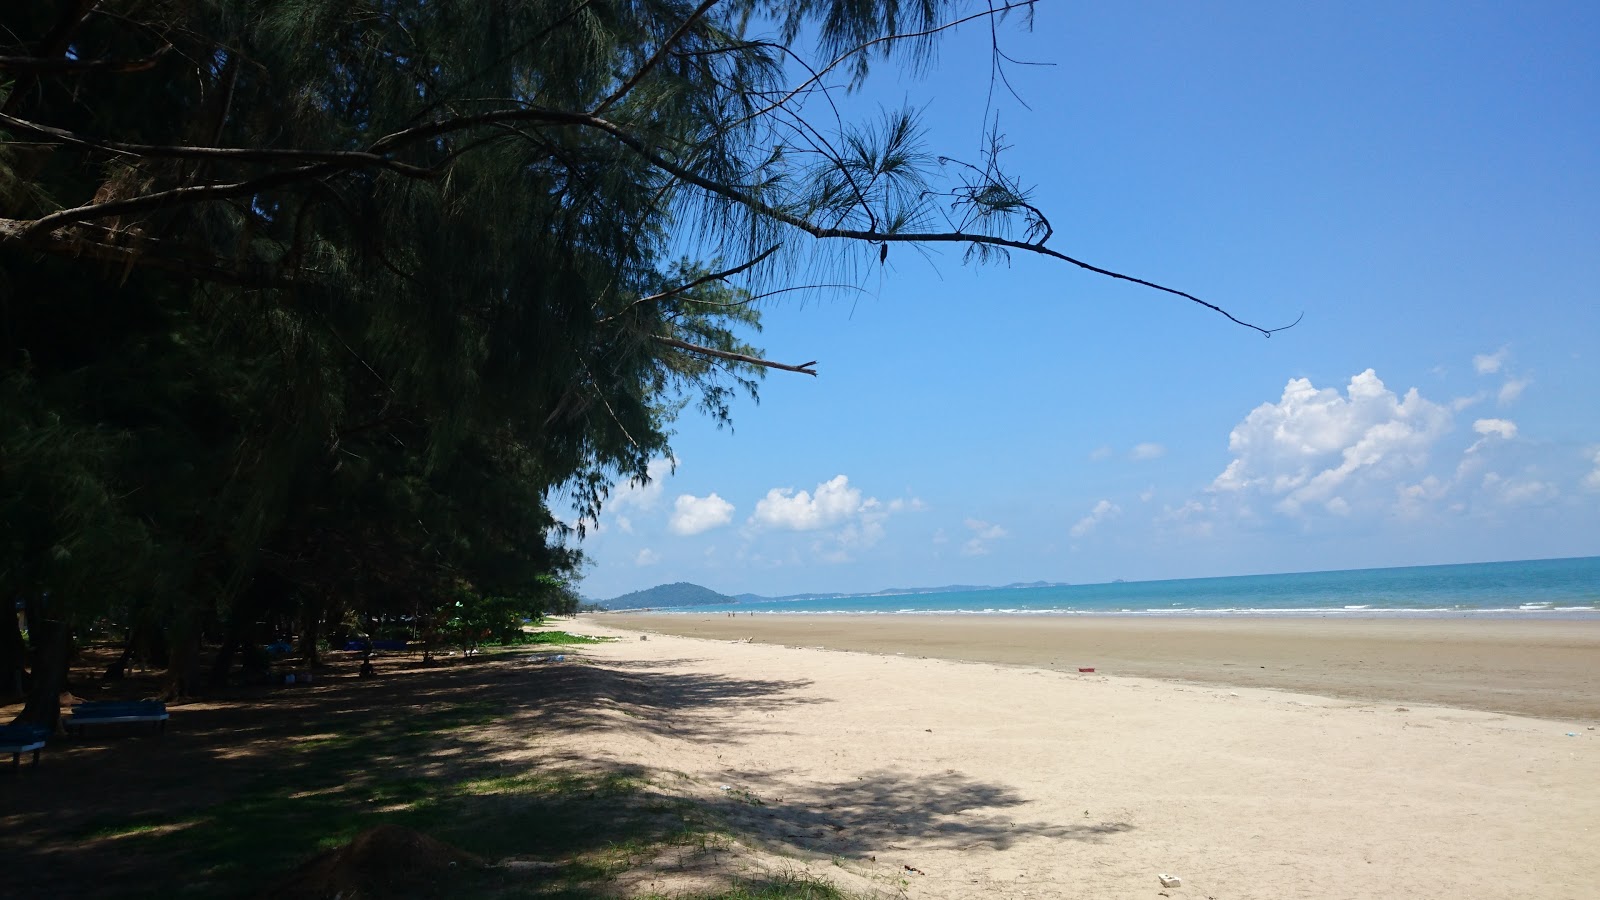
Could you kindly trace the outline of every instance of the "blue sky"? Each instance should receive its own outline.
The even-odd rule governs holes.
[[[676,468],[645,486],[623,485],[582,547],[592,560],[580,591],[598,598],[683,579],[727,593],[777,594],[1033,580],[1088,582],[1600,554],[1600,6],[1591,3],[1326,5],[1152,3],[1091,5],[1042,2],[1032,31],[1001,30],[1009,54],[1054,65],[1009,70],[1027,108],[998,97],[1011,171],[1032,186],[1055,227],[1052,247],[1098,264],[1191,291],[1263,326],[1305,321],[1269,340],[1185,301],[1034,258],[964,267],[959,250],[892,249],[886,267],[865,266],[859,294],[766,308],[758,344],[779,361],[819,360],[819,378],[772,372],[758,404],[738,404],[731,433],[689,414],[677,424]],[[987,32],[972,28],[944,41],[936,66],[920,80],[883,67],[848,108],[921,107],[933,151],[975,158],[988,88]]]

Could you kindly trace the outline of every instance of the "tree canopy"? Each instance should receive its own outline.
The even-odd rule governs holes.
[[[828,271],[880,262],[893,243],[954,243],[976,258],[1033,253],[1217,307],[1185,293],[1093,266],[1050,247],[1050,222],[1000,164],[1000,146],[967,164],[931,152],[910,109],[867,122],[839,121],[829,98],[861,82],[871,64],[925,65],[947,28],[1028,17],[1032,3],[654,0],[50,0],[0,8],[0,597],[24,599],[36,652],[97,620],[152,634],[169,649],[178,683],[192,682],[202,637],[232,650],[266,619],[293,621],[310,641],[355,614],[426,613],[460,595],[554,598],[580,563],[550,505],[558,499],[591,520],[614,482],[645,477],[650,459],[668,454],[672,420],[688,404],[725,423],[731,399],[773,368],[815,374],[814,364],[767,360],[749,343],[764,299],[829,280]]]

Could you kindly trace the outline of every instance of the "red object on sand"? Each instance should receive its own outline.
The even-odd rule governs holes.
[[[1077,670],[1081,673],[1092,673],[1096,670],[1092,667],[1083,668],[1085,667],[1081,667]]]

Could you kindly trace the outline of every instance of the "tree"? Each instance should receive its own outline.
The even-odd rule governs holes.
[[[0,261],[7,356],[0,371],[0,514],[10,540],[0,551],[0,592],[57,597],[63,629],[105,612],[109,601],[162,609],[179,688],[192,684],[202,635],[232,647],[264,612],[287,604],[310,636],[357,605],[443,603],[462,582],[495,597],[576,568],[548,499],[558,490],[591,520],[618,478],[646,478],[649,459],[667,454],[671,419],[689,402],[725,423],[730,399],[772,368],[815,375],[814,364],[770,361],[745,342],[761,300],[817,282],[796,274],[883,262],[892,244],[953,243],[979,261],[1016,252],[1039,254],[1216,307],[1189,294],[1094,266],[1050,247],[1051,224],[1001,162],[1000,142],[970,165],[928,151],[911,110],[866,123],[830,122],[830,95],[860,83],[872,61],[924,64],[945,30],[1028,15],[1033,4],[812,0],[506,0],[486,4],[417,0],[54,0],[0,10]],[[40,682],[25,716],[52,717],[50,677]]]

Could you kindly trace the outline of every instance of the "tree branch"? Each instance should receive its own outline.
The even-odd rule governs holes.
[[[723,271],[707,274],[666,291],[637,299],[618,312],[599,320],[602,325],[623,315],[640,305],[664,299],[693,289],[707,283],[733,277],[756,266],[779,250],[781,245],[774,245],[745,263]]]
[[[266,262],[230,268],[165,254],[150,252],[147,246],[123,246],[90,240],[59,229],[31,236],[30,245],[33,249],[53,255],[78,258],[85,257],[126,266],[137,265],[168,271],[202,281],[248,288],[290,287],[296,283],[280,269]],[[0,219],[0,240],[21,241],[34,223],[25,220]]]
[[[165,158],[267,163],[300,162],[319,162],[354,167],[374,166],[387,168],[415,177],[430,177],[435,170],[396,161],[376,153],[357,151],[251,148],[231,148],[200,146],[132,144],[98,139],[0,113],[0,123],[21,131],[53,138],[59,141],[115,154],[147,158]]]
[[[817,362],[813,361],[797,365],[783,364],[744,354],[730,352],[693,344],[673,338],[661,336],[652,336],[657,342],[687,352],[769,368],[806,374],[815,377],[818,373],[813,369]]]
[[[130,60],[103,59],[97,60],[81,60],[62,57],[0,56],[0,71],[20,72],[32,75],[104,72],[119,74],[142,72],[153,69],[164,55],[173,49],[169,43],[148,57]]]
[[[1001,247],[1035,253],[1060,260],[1096,274],[1136,284],[1187,299],[1222,315],[1234,323],[1259,332],[1265,336],[1294,327],[1301,319],[1284,326],[1267,328],[1239,319],[1224,309],[1187,292],[1097,266],[1047,247],[1040,243],[1032,243],[990,235],[954,233],[892,233],[823,227],[795,215],[768,205],[736,187],[715,182],[666,159],[637,137],[609,121],[584,114],[565,114],[577,122],[604,131],[654,165],[691,184],[745,206],[755,212],[796,228],[819,239],[847,239],[879,244],[891,242],[918,243],[965,243]]]
[[[704,0],[690,15],[657,49],[653,55],[624,83],[593,110],[592,114],[600,115],[620,100],[640,82],[665,57],[672,47],[686,34],[693,24],[705,15],[720,0]]]

